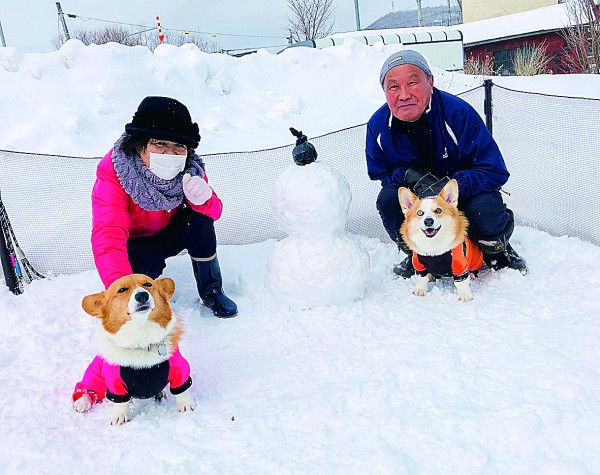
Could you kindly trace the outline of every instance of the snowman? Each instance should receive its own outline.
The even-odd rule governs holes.
[[[268,291],[293,307],[303,309],[321,305],[337,305],[349,303],[363,296],[370,265],[369,256],[355,236],[346,233],[345,228],[349,205],[353,196],[344,176],[325,162],[315,162],[317,154],[313,145],[308,143],[305,135],[291,128],[292,133],[298,137],[293,154],[295,164],[290,165],[276,181],[272,196],[272,205],[278,227],[289,236],[277,243],[267,263],[265,286]]]

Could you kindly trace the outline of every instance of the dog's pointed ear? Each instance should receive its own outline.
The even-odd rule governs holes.
[[[101,311],[102,305],[103,307],[106,292],[104,291],[99,293],[89,295],[83,298],[82,303],[82,307],[85,312],[94,317],[100,319],[102,318]]]
[[[440,197],[447,203],[457,208],[459,192],[457,180],[453,179],[446,184],[440,192]]]
[[[174,294],[175,290],[175,282],[170,278],[166,277],[164,278],[160,278],[155,280],[155,284],[159,287],[161,294],[165,297],[168,302]]]
[[[416,195],[409,189],[405,187],[400,187],[398,191],[398,196],[402,211],[405,215],[411,209],[417,199],[418,199]]]

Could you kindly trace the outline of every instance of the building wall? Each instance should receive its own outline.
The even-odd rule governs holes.
[[[463,12],[463,23],[475,21],[507,15],[521,12],[552,5],[558,4],[560,0],[463,0],[462,4]]]
[[[500,41],[496,41],[471,47],[465,47],[465,56],[467,59],[472,58],[483,60],[488,57],[494,59],[494,69],[499,71],[501,75],[513,75],[513,70],[512,57],[517,49],[529,46],[543,44],[545,48],[547,57],[549,58],[548,68],[551,73],[566,73],[568,68],[566,61],[566,42],[560,33],[556,32],[548,33]]]

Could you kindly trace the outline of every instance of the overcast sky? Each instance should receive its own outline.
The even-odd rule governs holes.
[[[162,28],[186,29],[215,33],[220,46],[227,49],[285,45],[287,17],[290,11],[285,0],[162,0],[61,0],[62,12],[74,14],[79,18],[66,18],[68,30],[98,28],[109,24],[96,19],[154,26],[156,14],[160,17]],[[45,52],[54,50],[51,39],[60,31],[55,0],[0,0],[0,21],[7,46],[17,47],[21,52]],[[365,27],[392,11],[392,3],[395,11],[416,8],[416,0],[359,0],[360,26]],[[356,31],[355,0],[334,0],[336,20],[334,31]],[[430,6],[445,4],[445,0],[424,0],[421,5]]]

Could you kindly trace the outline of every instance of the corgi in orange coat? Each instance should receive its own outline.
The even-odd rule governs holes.
[[[468,220],[458,209],[458,183],[453,179],[448,182],[437,196],[420,199],[407,188],[401,187],[398,192],[399,201],[405,218],[400,230],[402,237],[407,245],[413,252],[413,263],[417,276],[417,281],[412,293],[418,296],[424,296],[428,290],[428,282],[434,277],[453,277],[457,290],[458,300],[463,301],[473,300],[470,285],[470,273],[481,268],[483,263],[483,254],[476,244],[467,237]]]

